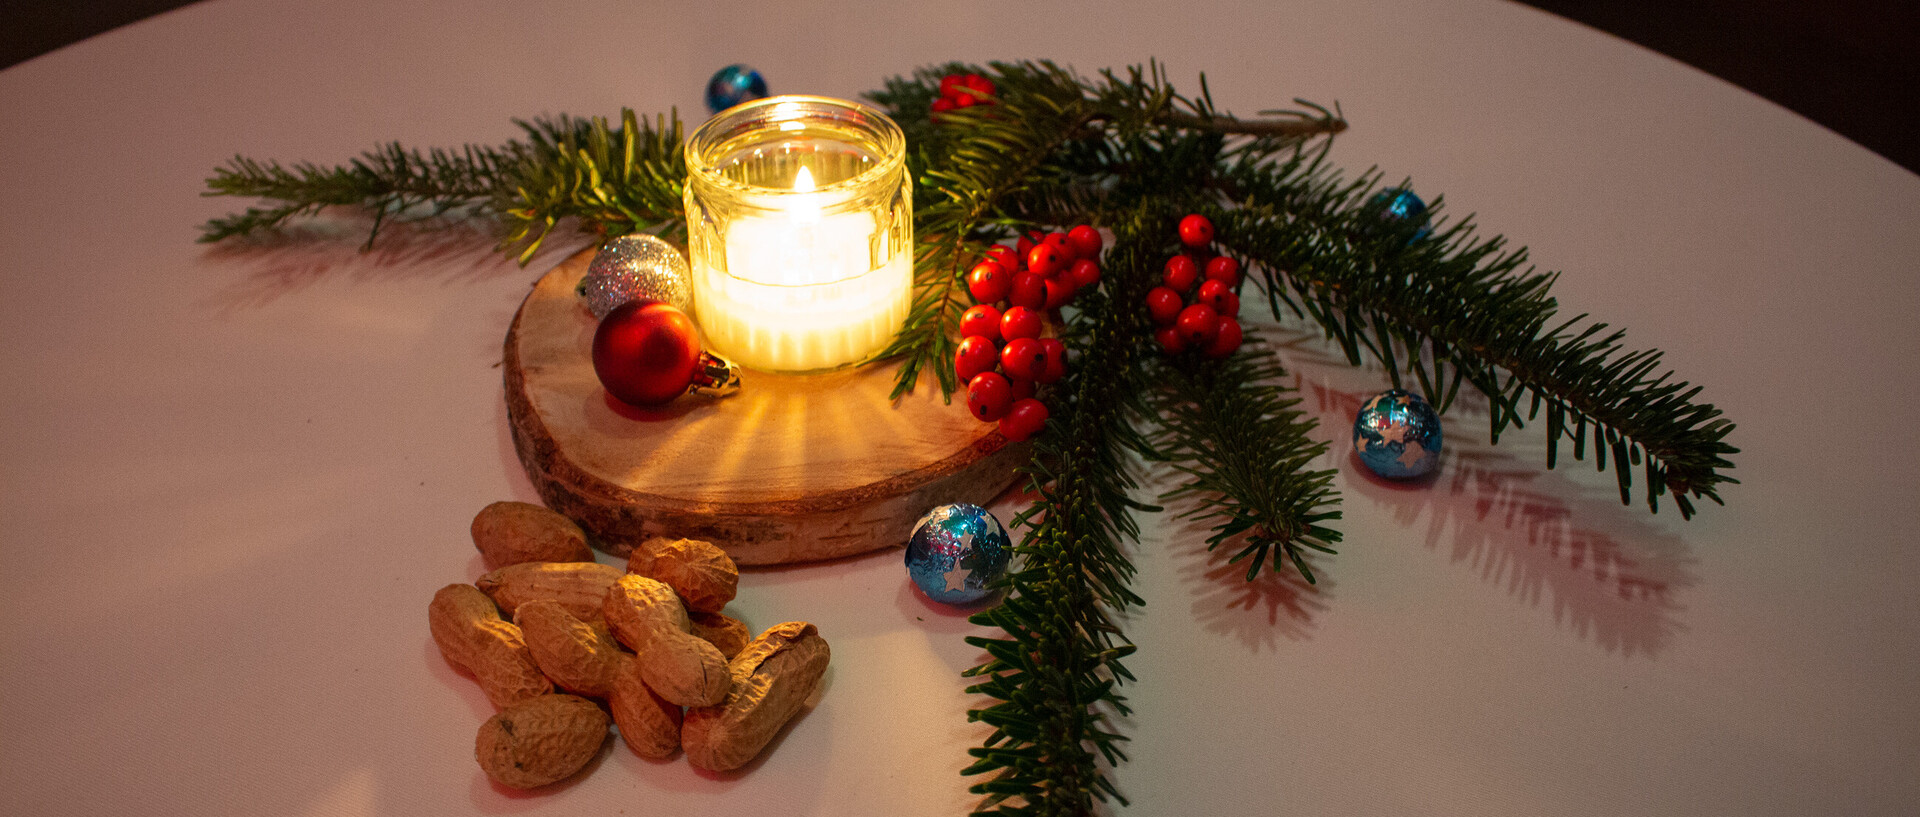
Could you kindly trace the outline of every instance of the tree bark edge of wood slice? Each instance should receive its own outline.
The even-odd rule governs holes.
[[[943,398],[930,376],[897,403],[886,400],[898,364],[878,364],[814,375],[771,375],[745,371],[741,393],[727,397],[688,395],[659,410],[634,409],[607,397],[593,372],[590,348],[595,322],[573,291],[594,253],[590,248],[567,259],[539,278],[516,312],[504,343],[503,382],[515,453],[544,503],[586,528],[599,548],[619,556],[653,535],[711,540],[741,565],[768,565],[827,560],[904,544],[913,524],[931,508],[953,502],[986,505],[1012,485],[1015,469],[1031,457],[1030,443],[1012,443]]]

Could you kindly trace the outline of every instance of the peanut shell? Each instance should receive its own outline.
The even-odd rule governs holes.
[[[550,694],[522,701],[505,708],[483,724],[476,737],[475,753],[482,770],[492,781],[515,789],[529,789],[557,782],[578,773],[595,756],[608,735],[609,717],[595,703],[572,694]]]
[[[490,570],[514,564],[533,562],[592,562],[594,557],[583,530],[570,519],[543,506],[520,502],[500,501],[488,505],[475,516],[470,527],[471,538]]]
[[[663,582],[673,588],[689,611],[718,612],[736,596],[739,575],[736,564],[722,549],[706,541],[681,538],[654,537],[641,543],[629,554],[628,571]]]
[[[605,596],[604,617],[617,640],[634,650],[640,660],[640,671],[648,686],[667,701],[684,706],[705,706],[723,701],[732,682],[725,658],[715,646],[691,634],[691,622],[677,595],[665,584],[639,575],[628,574],[619,578]]]
[[[603,621],[601,609],[608,589],[623,573],[619,568],[594,562],[530,562],[505,566],[483,575],[476,583],[477,587],[489,595],[505,614],[512,615],[520,604],[537,599],[546,599],[558,602],[577,618],[589,622]]]
[[[629,655],[621,649],[604,624],[590,624],[575,617],[556,601],[542,599],[523,603],[516,610],[515,623],[521,627],[528,647],[540,670],[560,687],[575,694],[605,699],[611,691],[614,678]]]
[[[494,603],[475,586],[454,583],[437,591],[429,607],[430,632],[445,658],[451,663],[472,673],[495,708],[503,708],[515,702],[552,692],[552,683],[540,670],[519,627],[501,619]]]
[[[692,634],[713,644],[730,662],[753,638],[746,624],[722,613],[696,612],[689,611]]]
[[[830,650],[813,625],[805,622],[787,622],[769,629],[753,641],[728,666],[735,680],[724,704],[689,709],[684,716],[681,739],[688,758],[694,766],[712,771],[727,771],[741,767],[756,757],[783,725],[795,715],[818,686],[830,659]]]
[[[680,750],[680,734],[683,715],[682,708],[662,698],[645,684],[639,671],[639,660],[630,656],[622,662],[621,670],[615,677],[611,694],[608,700],[609,708],[623,740],[634,753],[642,757],[658,760],[669,758]]]

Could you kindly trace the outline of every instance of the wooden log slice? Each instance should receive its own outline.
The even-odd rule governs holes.
[[[635,409],[609,397],[593,372],[590,349],[597,323],[574,292],[592,257],[592,250],[575,255],[541,277],[516,314],[504,344],[505,394],[516,452],[543,501],[588,529],[608,552],[623,555],[643,539],[662,535],[706,539],[724,548],[741,565],[781,564],[847,556],[903,543],[915,521],[934,506],[954,502],[987,503],[1011,485],[1014,468],[1029,458],[1030,445],[1010,443],[958,403],[947,404],[930,376],[899,402],[888,401],[898,364],[878,364],[814,375],[778,375],[744,371],[740,392],[726,397],[687,395],[658,410]]]

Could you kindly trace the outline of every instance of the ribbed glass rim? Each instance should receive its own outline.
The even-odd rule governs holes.
[[[905,135],[894,121],[876,108],[853,101],[813,95],[779,95],[751,101],[723,111],[698,127],[686,141],[685,157],[690,179],[740,193],[767,195],[849,192],[870,185],[898,172],[905,163]],[[879,155],[875,165],[853,176],[806,191],[750,184],[723,177],[714,160],[760,142],[778,142],[795,130],[780,127],[787,122],[816,123],[803,125],[803,129],[848,132],[856,143],[863,141]]]

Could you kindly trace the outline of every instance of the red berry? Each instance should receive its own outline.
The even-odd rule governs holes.
[[[1013,306],[1006,310],[1002,318],[999,335],[1008,342],[1020,338],[1038,338],[1044,326],[1044,314],[1037,309],[1023,306]]]
[[[1146,302],[1151,318],[1156,325],[1165,326],[1173,324],[1185,304],[1179,293],[1165,286],[1152,288],[1146,297]]]
[[[976,98],[967,94],[958,94],[947,99],[951,99],[953,107],[957,109],[962,109],[974,106],[977,102]]]
[[[1200,285],[1195,302],[1212,307],[1217,314],[1223,316],[1237,316],[1240,305],[1239,297],[1229,286],[1217,280],[1209,279]]]
[[[1066,262],[1063,254],[1058,246],[1048,243],[1042,243],[1032,248],[1027,255],[1027,267],[1029,271],[1050,278],[1066,266]]]
[[[1017,271],[1025,265],[1018,252],[1012,247],[1004,245],[994,245],[986,251],[987,257],[1000,263],[1005,269]]]
[[[1101,271],[1096,261],[1083,257],[1073,263],[1066,276],[1073,283],[1076,290],[1083,289],[1096,285],[1100,281]]]
[[[1013,275],[1013,285],[1008,297],[1012,304],[1033,309],[1044,308],[1047,296],[1045,285],[1048,282],[1046,278],[1031,271],[1022,271]]]
[[[931,111],[935,114],[952,110],[954,106],[953,100],[943,97],[933,101],[931,105]]]
[[[1007,298],[1010,294],[1014,277],[1007,272],[1007,268],[995,261],[988,259],[980,262],[971,269],[968,276],[968,290],[977,302],[985,304],[994,303]]]
[[[611,396],[629,405],[650,406],[667,404],[686,391],[696,374],[701,351],[698,333],[691,318],[673,306],[658,301],[636,300],[615,308],[602,319],[592,340],[591,357],[596,375]]]
[[[1168,354],[1179,354],[1188,348],[1187,342],[1175,326],[1168,325],[1155,330],[1154,336],[1157,341]]]
[[[1204,273],[1206,279],[1222,282],[1231,288],[1237,286],[1240,280],[1240,263],[1231,257],[1222,255],[1210,259],[1205,266]]]
[[[1068,233],[1056,231],[1047,234],[1044,238],[1042,243],[1053,245],[1060,251],[1064,266],[1069,265],[1078,258],[1077,252],[1068,239]]]
[[[1009,341],[1000,353],[1000,364],[1003,370],[1008,376],[1017,380],[1037,381],[1045,373],[1047,352],[1040,341],[1034,338],[1017,338]]]
[[[1191,290],[1199,275],[1198,266],[1190,256],[1182,254],[1169,258],[1165,265],[1163,279],[1166,286],[1182,294]]]
[[[1010,380],[1012,399],[1016,402],[1023,399],[1032,398],[1035,392],[1035,382],[1027,380]]]
[[[978,419],[984,422],[998,421],[1005,416],[1013,400],[1010,384],[1006,377],[996,372],[983,372],[976,375],[967,383],[967,401],[970,412]]]
[[[1052,383],[1064,377],[1066,370],[1066,364],[1065,360],[1066,348],[1064,342],[1056,338],[1047,338],[1039,340],[1045,355],[1043,369],[1039,377],[1035,378],[1039,383]]]
[[[1232,317],[1222,316],[1218,319],[1215,337],[1203,348],[1203,354],[1210,358],[1224,358],[1232,354],[1242,344],[1243,331],[1239,323]]]
[[[960,84],[974,91],[981,97],[990,97],[996,95],[997,89],[992,81],[979,74],[971,73],[964,76]]]
[[[970,336],[963,339],[956,349],[955,358],[955,374],[960,381],[969,381],[978,374],[993,370],[999,360],[999,350],[994,342],[983,336]]]
[[[960,331],[963,337],[970,336],[983,336],[995,342],[1000,340],[1000,323],[1002,316],[1001,311],[989,304],[978,304],[965,311],[960,320]]]
[[[1005,418],[1000,422],[999,432],[1012,441],[1022,441],[1042,430],[1049,415],[1044,404],[1033,398],[1025,398],[1014,402]]]
[[[1027,258],[1030,252],[1035,246],[1042,242],[1043,236],[1035,231],[1016,238],[1015,250],[1023,264]]]
[[[1072,300],[1077,290],[1070,277],[1064,276],[1056,277],[1045,281],[1046,298],[1044,306],[1048,311],[1058,309]]]
[[[1069,242],[1073,247],[1078,258],[1085,259],[1097,259],[1102,248],[1103,238],[1099,231],[1087,225],[1080,225],[1071,229],[1067,234]]]
[[[965,78],[958,74],[950,74],[942,77],[938,87],[941,97],[952,97],[958,94],[960,88],[965,84]]]
[[[1189,248],[1200,249],[1210,244],[1214,236],[1214,228],[1211,222],[1205,216],[1198,214],[1190,214],[1179,221],[1178,232],[1182,243]]]
[[[1218,315],[1211,307],[1204,304],[1192,304],[1182,310],[1175,322],[1175,327],[1190,346],[1203,346],[1213,339],[1218,328]]]

